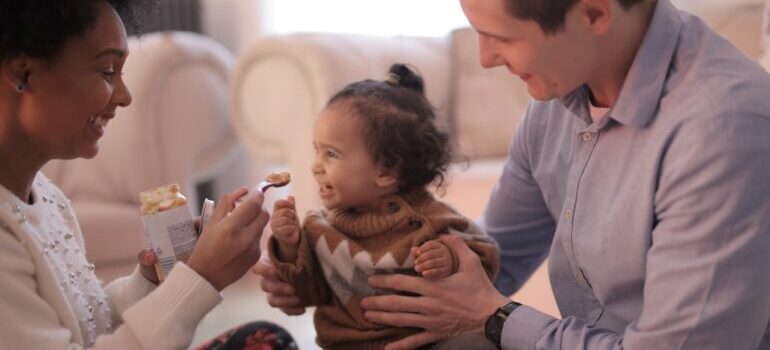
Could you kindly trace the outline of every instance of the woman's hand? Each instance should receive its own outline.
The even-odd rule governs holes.
[[[427,278],[438,279],[447,277],[454,272],[454,259],[449,247],[439,240],[431,240],[424,243],[419,247],[413,247],[411,253],[415,258],[415,271]]]
[[[416,294],[418,296],[396,295],[383,295],[364,298],[361,303],[368,321],[380,324],[398,327],[414,327],[423,329],[423,331],[386,345],[386,350],[413,349],[467,332],[482,334],[485,321],[497,308],[511,301],[498,292],[487,276],[477,255],[457,235],[447,235],[440,238],[455,253],[459,264],[457,273],[441,280],[434,280],[400,274],[384,275],[376,275],[369,278],[369,283],[372,287]]]
[[[156,285],[160,283],[155,266],[157,262],[157,257],[155,253],[148,249],[144,249],[138,254],[137,258],[140,270],[141,275],[147,280],[151,282]]]
[[[241,189],[226,195],[220,199],[200,237],[188,262],[189,266],[214,286],[217,290],[221,290],[238,279],[254,265],[260,256],[259,242],[269,218],[269,214],[261,209],[264,198],[261,192],[257,191],[247,192],[246,188]],[[235,204],[240,198],[241,202],[236,208]]]

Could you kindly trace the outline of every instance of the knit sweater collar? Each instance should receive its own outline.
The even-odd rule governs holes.
[[[419,208],[429,201],[432,197],[430,193],[422,189],[382,197],[375,210],[367,212],[360,212],[350,209],[336,209],[329,214],[329,221],[333,227],[350,237],[362,238],[369,237],[392,231],[403,225],[408,224],[409,219],[419,212]]]

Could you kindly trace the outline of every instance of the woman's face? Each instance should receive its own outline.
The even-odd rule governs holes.
[[[131,96],[122,79],[122,70],[128,51],[125,29],[118,15],[108,3],[104,1],[98,5],[99,13],[95,25],[82,36],[68,39],[59,53],[51,61],[30,59],[27,81],[27,89],[22,93],[19,114],[19,126],[23,135],[28,139],[30,146],[44,158],[51,159],[92,158],[98,153],[98,140],[104,133],[108,121],[114,117],[117,107],[130,105]]]

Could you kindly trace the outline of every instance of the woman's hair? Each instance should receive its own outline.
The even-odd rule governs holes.
[[[445,181],[444,175],[452,159],[452,154],[448,134],[439,130],[435,124],[436,115],[433,107],[424,95],[424,83],[422,78],[404,64],[395,64],[390,67],[386,80],[365,80],[348,85],[331,98],[326,107],[337,105],[350,109],[363,121],[364,137],[367,149],[376,163],[386,168],[395,170],[398,175],[398,191],[404,192],[419,188],[423,188],[436,181],[439,188]]]
[[[55,58],[66,41],[70,38],[84,35],[86,31],[94,26],[98,15],[98,4],[102,1],[107,1],[118,13],[127,27],[138,31],[143,24],[139,18],[146,18],[149,13],[155,6],[156,0],[0,0],[0,61],[19,55],[26,55],[34,58],[51,60]]]
[[[508,13],[514,17],[524,20],[534,20],[546,34],[552,34],[564,28],[566,17],[566,13],[580,0],[503,0]],[[617,0],[624,10],[644,1],[645,0]]]

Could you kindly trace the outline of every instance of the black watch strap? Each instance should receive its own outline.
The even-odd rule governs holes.
[[[512,301],[499,308],[491,315],[487,319],[485,325],[485,337],[494,344],[498,349],[502,348],[501,342],[502,338],[502,330],[507,317],[521,304]]]

